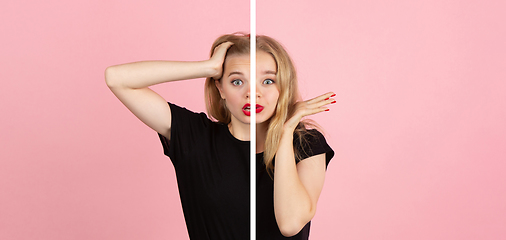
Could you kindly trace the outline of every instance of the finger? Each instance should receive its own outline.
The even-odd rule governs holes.
[[[330,98],[335,96],[335,93],[331,92],[329,92],[314,98],[307,101],[306,102],[310,104],[315,102],[319,102],[327,99],[331,99]]]
[[[325,107],[318,107],[320,108],[316,108],[306,109],[302,115],[304,115],[301,117],[304,117],[312,115],[326,111],[329,111],[329,108]]]
[[[330,97],[319,101],[313,101],[310,103],[306,102],[306,107],[311,108],[319,108],[326,105],[336,103],[336,100]]]
[[[223,61],[225,59],[228,48],[234,44],[231,42],[226,42],[217,46],[214,50],[213,54],[211,58],[220,59],[220,61]]]
[[[217,53],[219,51],[225,51],[229,48],[235,43],[228,41],[226,42],[224,42],[215,47],[214,52]]]

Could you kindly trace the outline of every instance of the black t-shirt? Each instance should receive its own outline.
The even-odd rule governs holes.
[[[228,240],[249,239],[250,201],[249,141],[242,141],[235,138],[230,132],[227,125],[211,121],[204,113],[195,113],[170,103],[172,117],[171,138],[170,142],[163,136],[159,134],[165,154],[171,159],[175,169],[181,201],[189,236],[193,240]],[[273,181],[266,172],[262,152],[257,157],[257,239],[267,240],[272,239],[287,239],[280,232],[274,217],[273,198]],[[326,161],[327,165],[334,154],[333,150],[327,144],[324,137],[317,130],[311,130],[315,133],[310,137],[309,146],[304,146],[305,158],[319,154],[326,153]],[[310,222],[298,234],[289,239],[308,239]]]

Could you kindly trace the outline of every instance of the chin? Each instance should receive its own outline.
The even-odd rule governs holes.
[[[262,117],[258,118],[257,116],[256,123],[257,124],[269,124],[272,117],[271,117],[267,119],[264,118],[266,117]]]

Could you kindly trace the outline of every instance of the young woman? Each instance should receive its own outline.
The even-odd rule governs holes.
[[[334,154],[322,134],[302,121],[303,117],[329,110],[327,106],[335,101],[331,92],[307,101],[299,101],[296,73],[290,57],[278,42],[268,36],[257,36],[257,60],[256,79],[250,79],[250,35],[233,34],[220,37],[213,43],[210,60],[194,62],[152,61],[131,63],[109,67],[106,71],[106,83],[119,100],[138,118],[158,133],[166,155],[170,157],[175,169],[181,201],[190,239],[249,239],[249,167],[250,111],[256,111],[257,185],[257,239],[308,239],[310,222],[315,213],[318,199],[324,183],[326,167]],[[168,102],[147,87],[165,82],[206,77],[205,87],[206,105],[211,119],[203,113],[195,113]],[[256,81],[256,96],[250,96],[249,81]],[[256,97],[256,106],[249,105],[251,97]]]

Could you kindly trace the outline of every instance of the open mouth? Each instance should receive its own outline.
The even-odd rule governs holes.
[[[242,109],[244,114],[248,116],[252,115],[251,114],[251,107],[249,103],[248,103],[244,105],[243,109]],[[254,112],[259,113],[265,108],[262,105],[256,104],[256,111]]]

